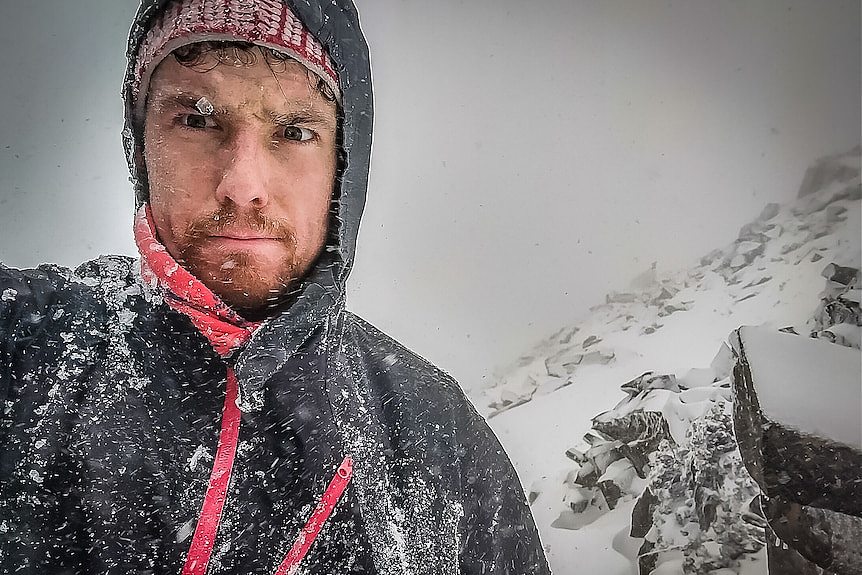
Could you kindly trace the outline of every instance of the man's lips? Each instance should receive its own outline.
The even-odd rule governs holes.
[[[284,239],[267,235],[263,235],[252,233],[220,233],[216,235],[211,235],[207,237],[207,241],[214,246],[219,246],[225,249],[234,249],[260,251],[270,251],[274,249],[280,249],[284,243]]]
[[[281,238],[270,236],[250,234],[230,233],[232,234],[219,234],[210,236],[211,238],[216,239],[237,240],[241,241],[262,240],[267,240],[280,241]]]

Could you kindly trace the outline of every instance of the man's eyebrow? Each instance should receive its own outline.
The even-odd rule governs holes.
[[[153,98],[156,102],[162,105],[167,104],[173,104],[180,107],[193,110],[198,110],[197,104],[201,99],[206,97],[189,92],[179,91],[180,92],[165,93],[157,92]],[[226,108],[215,108],[212,113],[216,115],[223,115],[227,113]]]
[[[270,120],[279,125],[287,125],[300,124],[329,126],[333,126],[332,118],[316,110],[310,109],[304,109],[291,112],[282,113],[270,112],[269,114]]]

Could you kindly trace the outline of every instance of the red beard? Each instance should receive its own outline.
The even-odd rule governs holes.
[[[223,208],[216,212],[191,224],[178,244],[181,263],[210,289],[234,309],[248,313],[275,305],[284,295],[292,281],[297,280],[296,237],[288,221],[270,218],[256,210],[239,214]],[[226,249],[218,245],[218,237],[233,234],[248,234],[269,238],[266,253]]]

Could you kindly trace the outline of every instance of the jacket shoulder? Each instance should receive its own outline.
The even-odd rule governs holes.
[[[498,439],[452,377],[355,314],[348,313],[345,323],[345,335],[356,349],[352,353],[360,363],[353,366],[355,377],[372,390],[378,412],[388,431],[387,439],[395,454],[421,462],[421,467],[430,473],[429,484],[439,480],[448,496],[459,502],[462,514],[459,528],[463,534],[459,556],[460,571],[464,573],[521,573],[533,575],[547,575],[549,571],[534,522],[516,472]]]
[[[365,368],[376,379],[388,380],[390,384],[408,388],[412,391],[422,394],[422,392],[443,395],[459,403],[465,402],[472,407],[457,381],[449,374],[415,352],[411,350],[366,320],[351,312],[347,312],[346,322],[347,334],[354,339]]]
[[[128,256],[117,256],[111,255],[98,258],[84,263],[74,270],[54,264],[43,264],[33,269],[17,269],[8,267],[0,263],[0,305],[7,309],[25,307],[36,310],[47,308],[57,299],[72,296],[96,298],[119,287],[127,287],[135,282],[134,259]]]
[[[140,284],[134,280],[132,258],[121,256],[102,256],[73,270],[52,264],[42,265],[34,269],[21,270],[0,266],[0,331],[2,342],[0,346],[0,367],[6,375],[16,361],[26,359],[31,363],[41,358],[46,361],[60,353],[72,339],[86,339],[88,348],[92,344],[107,314],[117,307],[110,303],[121,295],[135,289],[140,292]]]

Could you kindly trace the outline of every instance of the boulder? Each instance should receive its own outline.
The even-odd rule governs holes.
[[[776,203],[768,203],[763,209],[757,219],[760,221],[764,222],[768,221],[777,216],[780,211],[780,205]]]
[[[762,491],[764,498],[764,515],[776,536],[813,564],[837,574],[862,573],[862,556],[856,548],[862,537],[862,370],[859,350],[762,328],[745,327],[735,331],[731,339],[736,358],[733,374],[734,429],[745,466]]]
[[[798,199],[818,192],[829,185],[836,182],[842,183],[850,181],[859,176],[860,172],[858,163],[854,166],[850,160],[854,157],[850,154],[824,157],[807,169],[798,193]]]

